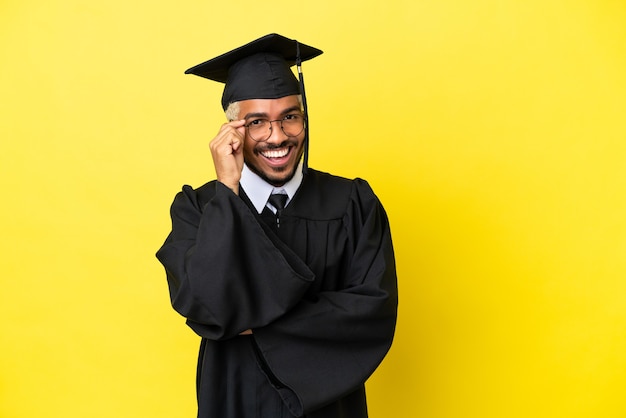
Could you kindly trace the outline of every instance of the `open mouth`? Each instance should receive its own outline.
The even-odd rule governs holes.
[[[291,149],[290,147],[286,147],[286,148],[275,149],[271,150],[261,151],[260,154],[264,157],[268,159],[280,159],[285,157],[289,154]]]
[[[291,141],[286,141],[282,143],[274,146],[270,144],[263,147],[259,147],[254,150],[255,154],[263,159],[264,162],[275,169],[281,169],[290,164],[293,151],[296,149],[296,145]]]

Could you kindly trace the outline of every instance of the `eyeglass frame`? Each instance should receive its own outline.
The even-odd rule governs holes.
[[[306,123],[307,122],[306,117],[302,114],[296,114],[292,113],[285,115],[282,119],[270,120],[259,118],[255,118],[250,122],[243,125],[246,129],[248,134],[253,141],[258,142],[265,142],[269,140],[273,132],[272,122],[279,122],[279,125],[282,132],[289,137],[294,137],[300,134],[305,131]],[[269,135],[265,139],[259,140],[254,138],[250,133],[250,127],[254,122],[260,120],[269,123]],[[289,116],[294,116],[302,118],[302,130],[295,135],[291,135],[286,132],[283,127],[283,123]]]

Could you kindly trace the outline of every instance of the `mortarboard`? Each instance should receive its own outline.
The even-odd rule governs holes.
[[[303,76],[300,66],[301,62],[315,57],[322,54],[321,50],[277,34],[269,34],[223,54],[188,69],[184,73],[196,75],[225,84],[222,100],[222,106],[224,110],[233,102],[250,99],[274,99],[301,93],[305,116],[307,119],[305,141],[304,168],[306,171],[308,159],[308,115]],[[299,80],[295,76],[290,67],[297,64]]]

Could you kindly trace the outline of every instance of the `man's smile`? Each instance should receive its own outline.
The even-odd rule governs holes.
[[[260,154],[264,157],[269,159],[282,158],[288,155],[290,152],[292,148],[290,147],[284,147],[284,148],[268,150],[264,151],[260,151]]]

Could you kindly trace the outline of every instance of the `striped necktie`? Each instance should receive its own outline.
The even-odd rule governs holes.
[[[285,194],[273,194],[269,197],[268,201],[276,210],[276,219],[277,227],[280,227],[280,215],[286,204],[288,196]]]

